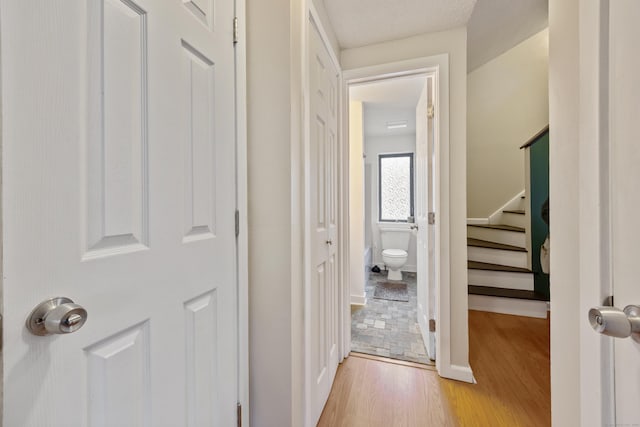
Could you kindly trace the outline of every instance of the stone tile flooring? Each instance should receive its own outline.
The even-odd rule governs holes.
[[[371,272],[365,288],[367,302],[365,306],[352,306],[352,338],[351,351],[426,364],[434,364],[428,358],[417,320],[417,294],[415,273],[403,272],[403,280],[408,286],[409,302],[390,301],[373,297],[376,282],[388,281],[386,272],[377,273]]]

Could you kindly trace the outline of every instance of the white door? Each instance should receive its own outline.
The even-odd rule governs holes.
[[[591,296],[590,305],[602,304],[596,295],[611,292],[615,306],[621,309],[628,305],[640,305],[640,290],[637,267],[640,256],[638,210],[640,206],[640,193],[637,188],[640,181],[640,129],[638,125],[640,110],[640,53],[637,44],[640,39],[640,3],[635,0],[617,0],[596,5],[586,5],[584,17],[599,16],[589,25],[585,18],[585,32],[581,33],[582,41],[592,42],[593,32],[599,32],[597,37],[603,43],[588,43],[580,53],[586,58],[580,72],[599,78],[603,81],[583,81],[581,98],[584,104],[581,113],[597,110],[602,113],[598,127],[581,118],[581,132],[586,142],[581,159],[581,176],[590,179],[587,175],[598,176],[599,182],[591,183],[599,187],[595,196],[581,196],[588,200],[599,201],[605,207],[581,205],[589,210],[581,224],[581,239],[589,243],[582,251],[581,262],[583,302],[585,294]],[[621,425],[640,425],[640,419],[640,342],[630,338],[612,338],[596,339],[594,331],[586,330],[581,354],[583,358],[583,381],[588,390],[595,390],[599,399],[594,402],[592,393],[585,393],[582,399],[582,410],[585,425],[595,418],[595,424]],[[606,59],[598,74],[587,61],[591,58],[600,66],[600,59]],[[594,169],[588,162],[596,158],[600,167]],[[591,137],[593,130],[602,130],[601,137]],[[581,313],[583,327],[588,329],[585,313]],[[598,54],[592,53],[594,45],[601,49]]]
[[[640,38],[640,3],[634,0],[618,0],[610,2],[610,60],[609,73],[610,133],[609,142],[611,195],[610,200],[611,242],[612,246],[611,273],[615,305],[640,305],[640,287],[638,280],[637,264],[640,253],[637,239],[640,233],[637,211],[640,207],[640,193],[637,186],[640,181],[640,130],[637,125],[640,114],[640,54],[637,43]],[[640,423],[640,409],[638,402],[640,395],[640,344],[630,339],[616,339],[614,351],[615,357],[615,409],[617,425],[631,425]]]
[[[315,25],[312,21],[310,25],[309,60],[310,126],[310,193],[311,255],[311,288],[307,299],[310,310],[310,387],[310,416],[313,426],[317,423],[330,392],[339,361],[338,342],[339,315],[338,294],[337,243],[337,175],[338,171],[337,118],[337,99],[338,73],[321,38]]]
[[[84,426],[235,426],[237,393],[237,313],[234,213],[235,209],[233,0],[68,0],[1,0],[3,256],[4,380],[4,427]],[[80,330],[64,335],[34,336],[24,327],[28,313],[43,300],[54,297],[69,297],[88,311],[88,320]]]
[[[433,116],[430,109],[433,104],[433,96],[434,80],[433,76],[427,76],[425,80],[425,84],[416,108],[416,209],[415,216],[417,228],[417,306],[418,320],[425,345],[430,359],[435,360],[436,355],[435,346],[436,341],[434,328],[435,322],[436,259],[435,246],[435,225],[429,221],[429,212],[434,212],[435,167],[433,127]]]

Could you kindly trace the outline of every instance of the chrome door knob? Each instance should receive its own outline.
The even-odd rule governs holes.
[[[630,305],[621,310],[615,307],[596,307],[589,310],[589,320],[591,325],[595,331],[604,335],[620,338],[626,338],[631,336],[634,340],[640,342],[640,306]]]
[[[55,334],[65,334],[75,332],[83,326],[87,319],[87,311],[81,306],[74,303],[71,299],[64,297],[57,297],[45,301],[40,304],[32,311],[27,319],[26,324],[27,329],[34,335],[43,336]]]

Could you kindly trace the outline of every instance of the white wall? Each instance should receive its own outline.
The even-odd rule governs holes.
[[[449,54],[449,112],[450,116],[449,129],[441,129],[442,133],[448,132],[450,147],[450,161],[451,165],[448,178],[450,188],[449,201],[450,213],[449,217],[450,251],[451,314],[450,318],[451,334],[444,339],[450,339],[450,362],[454,365],[468,368],[468,318],[466,224],[466,112],[467,84],[466,49],[466,28],[421,35],[359,48],[342,50],[341,57],[343,70],[353,69],[443,54]]]
[[[303,425],[303,329],[304,323],[302,289],[302,222],[301,134],[302,88],[301,72],[302,56],[302,3],[285,0],[246,0],[247,52],[247,115],[249,279],[250,419],[252,427],[277,426],[290,427]]]
[[[578,217],[579,172],[577,160],[579,153],[579,47],[579,0],[551,0],[549,4],[549,96],[550,130],[554,141],[550,146],[550,234],[554,236],[551,257],[551,372],[552,424],[556,426],[600,425],[600,420],[580,420],[580,322],[586,322],[586,313],[579,313],[580,294],[579,243]]]
[[[372,247],[373,263],[383,268],[383,262],[381,253],[383,248],[381,244],[378,219],[378,155],[388,153],[413,153],[415,159],[415,134],[407,135],[381,136],[373,136],[365,137],[364,151],[366,155],[365,164],[371,168],[370,178],[366,184],[366,189],[370,201],[365,208],[368,211],[366,217],[370,218],[370,222],[365,225],[371,234],[372,242]],[[416,259],[417,243],[415,234],[412,232],[409,246],[407,264],[401,269],[404,271],[416,272],[417,261]],[[409,224],[405,226],[409,230]]]
[[[545,29],[468,74],[467,123],[467,214],[469,218],[486,218],[524,189],[524,151],[518,148],[549,124],[548,81],[548,30]]]
[[[350,221],[349,228],[350,272],[351,304],[365,304],[365,266],[364,262],[365,248],[365,233],[364,178],[363,147],[363,103],[359,101],[349,101],[349,215]]]

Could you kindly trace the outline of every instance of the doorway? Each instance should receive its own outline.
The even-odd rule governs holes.
[[[428,218],[433,218],[436,210],[436,133],[435,106],[437,70],[430,70],[347,83],[349,104],[349,199],[351,351],[424,364],[433,364],[436,357],[435,323],[437,258],[435,224]]]

